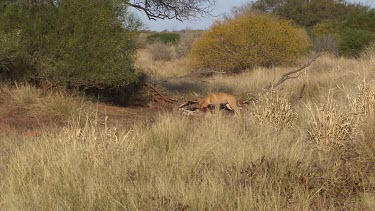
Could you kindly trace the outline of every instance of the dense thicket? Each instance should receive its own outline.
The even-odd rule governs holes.
[[[84,0],[45,1],[41,0],[31,1],[12,1],[2,0],[0,8],[0,43],[5,47],[0,49],[0,69],[2,77],[14,80],[33,80],[37,82],[49,82],[53,84],[74,87],[96,87],[107,86],[114,87],[128,84],[137,80],[133,65],[133,58],[136,49],[133,29],[138,26],[138,22],[126,12],[126,5],[118,1]]]
[[[301,26],[305,26],[309,27],[314,25],[322,21],[326,20],[330,20],[334,19],[343,20],[352,14],[367,10],[368,8],[364,6],[356,4],[348,4],[341,0],[340,1],[334,0],[258,0],[252,5],[251,9],[257,9],[265,12],[269,12],[281,17],[283,17],[292,20],[296,23]]]
[[[357,56],[368,46],[372,43],[375,43],[375,9],[369,11],[357,13],[350,16],[343,22],[342,27],[340,33],[341,37],[340,38],[339,49],[342,54],[348,56]]]

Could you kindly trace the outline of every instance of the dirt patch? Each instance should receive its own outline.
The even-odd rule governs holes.
[[[104,124],[105,120],[108,125],[120,126],[124,128],[130,128],[136,123],[152,119],[160,112],[164,110],[157,107],[123,107],[115,106],[104,104],[97,104],[95,112],[97,115],[99,123]]]
[[[3,104],[0,104],[0,134],[8,133],[14,134],[14,133],[27,135],[37,134],[37,130],[53,127],[61,127],[66,125],[67,120],[56,117],[57,118],[52,118],[41,116],[30,115],[30,113],[27,109],[7,106]],[[161,109],[148,107],[122,107],[109,105],[101,103],[89,108],[91,114],[100,124],[104,125],[105,122],[110,125],[115,125],[127,128],[130,128],[138,122],[146,120],[160,112]]]

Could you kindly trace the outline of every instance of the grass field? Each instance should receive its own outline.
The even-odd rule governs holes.
[[[359,59],[347,59],[324,55],[297,78],[286,82],[275,90],[263,91],[264,87],[278,79],[284,73],[298,67],[259,68],[252,71],[230,76],[216,76],[204,79],[198,78],[173,80],[165,87],[175,87],[174,92],[190,96],[189,90],[204,94],[214,91],[227,91],[243,99],[254,95],[258,99],[242,111],[240,118],[222,114],[213,116],[187,117],[175,111],[151,111],[141,115],[136,109],[133,114],[124,116],[125,110],[114,111],[115,107],[109,105],[105,113],[99,113],[98,105],[78,96],[71,96],[65,93],[44,93],[28,85],[13,87],[2,85],[0,96],[2,119],[0,123],[1,134],[0,139],[0,210],[370,210],[375,208],[375,56],[371,54]],[[145,65],[158,77],[164,77],[187,74],[188,64],[180,59],[150,65],[147,52],[142,51],[141,65]],[[47,122],[27,133],[17,131],[22,126],[8,123],[16,120],[22,125],[36,124],[35,119]],[[140,117],[138,120],[130,123],[125,119]],[[5,119],[6,114],[13,114],[14,118]],[[116,123],[111,122],[113,116],[117,116]]]

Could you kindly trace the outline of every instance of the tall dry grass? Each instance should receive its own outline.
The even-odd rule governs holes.
[[[375,195],[375,157],[374,130],[375,92],[374,75],[375,69],[370,60],[349,60],[332,57],[323,57],[297,79],[285,83],[280,89],[265,93],[258,87],[264,87],[290,68],[278,68],[279,72],[269,69],[259,69],[239,76],[217,77],[206,87],[206,91],[230,87],[236,93],[245,97],[247,93],[256,94],[258,99],[237,118],[227,115],[221,115],[193,118],[183,116],[176,112],[155,114],[154,122],[147,121],[137,124],[131,130],[109,126],[100,127],[95,118],[87,117],[82,111],[74,121],[57,131],[44,131],[39,138],[22,137],[24,144],[17,147],[11,156],[0,185],[0,209],[11,210],[236,210],[373,210]],[[303,98],[296,101],[291,100],[303,84],[307,84]],[[10,137],[0,137],[0,143],[10,141]]]
[[[44,91],[40,89],[37,89],[33,86],[27,83],[22,84],[16,84],[13,86],[2,84],[0,87],[0,102],[2,106],[10,108],[8,110],[22,111],[27,116],[44,119],[57,119],[65,121],[69,119],[70,117],[75,116],[79,113],[83,106],[83,98],[75,95],[66,93],[62,91],[57,91],[53,92],[49,91]]]
[[[151,49],[145,48],[147,49],[142,49],[138,51],[138,55],[136,61],[136,65],[141,68],[145,70],[148,74],[158,79],[160,79],[177,75],[184,75],[190,73],[191,69],[189,67],[189,62],[186,57],[180,58],[174,58],[169,61],[165,61],[160,59],[155,61],[152,51],[158,51],[158,49]],[[164,52],[168,50],[167,54],[173,54],[173,47],[167,46],[167,50],[160,50]],[[173,55],[168,55],[169,59],[173,57]]]

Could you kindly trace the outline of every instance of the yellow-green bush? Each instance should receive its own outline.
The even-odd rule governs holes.
[[[300,29],[295,27],[288,21],[276,18],[269,15],[248,15],[215,23],[210,30],[206,31],[194,44],[192,49],[191,56],[192,64],[199,69],[209,69],[224,70],[230,72],[236,72],[256,66],[289,65],[295,62],[297,57],[301,55],[309,46],[309,43],[306,34]]]
[[[339,31],[339,24],[334,20],[326,20],[316,24],[313,26],[311,31],[313,36],[316,37],[320,37],[327,34],[337,35]]]

